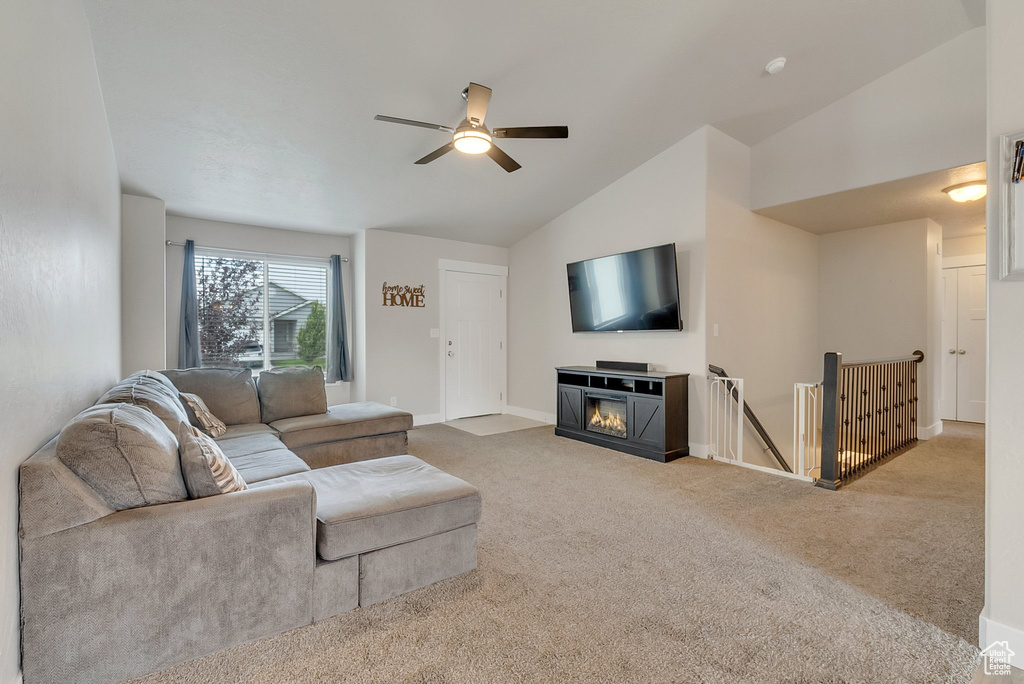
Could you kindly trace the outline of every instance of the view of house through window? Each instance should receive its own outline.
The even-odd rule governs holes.
[[[200,341],[203,366],[243,366],[256,372],[273,367],[326,365],[327,293],[327,265],[288,259],[246,259],[197,250],[195,261]]]

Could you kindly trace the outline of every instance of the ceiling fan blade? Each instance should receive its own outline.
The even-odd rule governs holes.
[[[443,131],[451,133],[455,130],[450,127],[436,124],[405,119],[381,115],[375,115],[374,120],[405,125],[425,128]]]
[[[495,128],[492,132],[493,138],[523,138],[546,139],[564,139],[569,137],[568,126],[539,126],[537,127],[515,127]]]
[[[427,164],[439,158],[453,149],[453,143],[449,141],[449,143],[428,154],[414,163],[416,164]]]
[[[468,87],[467,102],[467,120],[472,124],[479,126],[483,124],[487,111],[492,92],[490,88],[471,82]]]
[[[497,163],[505,170],[510,173],[515,171],[522,167],[519,164],[498,147],[492,144],[486,154]]]

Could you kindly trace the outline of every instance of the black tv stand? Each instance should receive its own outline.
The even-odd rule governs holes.
[[[555,434],[662,462],[689,455],[688,442],[688,374],[650,371],[624,371],[593,367],[571,366],[557,368],[557,416]]]

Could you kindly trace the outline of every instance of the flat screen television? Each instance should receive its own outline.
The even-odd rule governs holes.
[[[675,243],[663,245],[567,264],[570,307],[573,332],[680,331],[682,327],[679,311],[679,293]]]

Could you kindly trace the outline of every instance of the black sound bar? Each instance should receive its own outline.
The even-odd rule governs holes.
[[[638,371],[645,372],[653,370],[653,365],[648,363],[617,361],[604,361],[598,360],[595,367],[610,370],[633,371]]]

